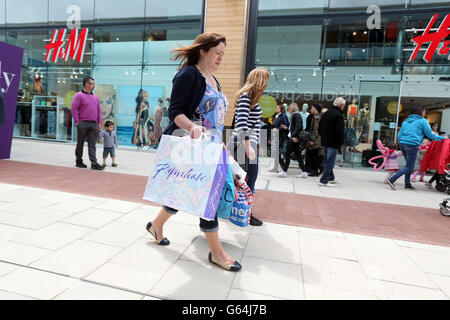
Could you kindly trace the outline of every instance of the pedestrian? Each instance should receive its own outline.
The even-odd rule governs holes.
[[[308,176],[319,176],[319,172],[321,164],[321,148],[321,138],[319,132],[319,126],[321,118],[321,113],[322,107],[318,104],[313,104],[310,111],[310,115],[307,117],[310,119],[308,124],[307,130],[310,134],[310,138],[307,144],[306,158],[305,160],[306,162],[305,167],[309,168],[310,172],[309,171]]]
[[[73,98],[71,112],[77,128],[77,143],[75,151],[76,159],[76,167],[83,168],[88,167],[82,162],[84,142],[87,137],[88,143],[88,152],[92,170],[103,170],[103,167],[97,162],[96,155],[96,144],[99,132],[102,130],[101,108],[98,96],[93,93],[95,87],[95,83],[92,77],[87,76],[83,80],[83,89],[79,92],[75,94]]]
[[[416,177],[420,174],[420,178],[419,180],[420,182],[424,182],[424,178],[426,173],[426,171],[420,171],[420,167],[424,156],[426,151],[429,149],[429,146],[431,142],[428,138],[424,138],[422,143],[420,147],[419,148],[417,158],[416,160],[414,169],[415,171],[411,179],[411,182],[415,182]]]
[[[276,106],[276,111],[272,118],[273,120],[273,135],[278,135],[278,139],[273,139],[274,141],[278,141],[277,150],[278,148],[278,163],[280,163],[280,158],[281,154],[286,152],[289,144],[289,140],[288,136],[289,132],[289,120],[286,114],[285,106],[280,104]]]
[[[222,132],[224,125],[225,115],[228,105],[226,97],[213,73],[217,71],[222,61],[226,45],[226,38],[218,33],[207,32],[197,36],[193,44],[175,49],[170,52],[175,54],[173,60],[181,60],[182,64],[179,71],[174,77],[169,109],[169,124],[162,134],[171,135],[181,135],[187,132],[193,140],[200,138],[204,132],[208,131],[213,141],[222,141]],[[239,271],[242,267],[239,263],[230,257],[225,251],[220,241],[218,232],[219,228],[217,213],[215,219],[211,221],[200,218],[200,229],[204,232],[210,248],[208,260],[224,269],[231,271]],[[155,219],[147,224],[146,228],[152,235],[159,245],[169,245],[170,241],[163,236],[163,226],[170,217],[176,214],[178,210],[163,206]],[[201,125],[196,123],[201,120]]]
[[[303,171],[295,177],[302,178],[308,177],[305,169],[303,159],[300,152],[300,133],[303,129],[303,124],[302,117],[299,111],[297,103],[291,103],[288,108],[288,113],[291,113],[291,118],[289,130],[289,136],[291,140],[285,153],[280,152],[280,163],[283,170],[277,175],[284,178],[287,177],[287,172],[289,168],[291,158],[290,157],[291,154],[294,153],[299,164],[299,168]]]
[[[408,118],[403,123],[398,134],[398,139],[400,148],[406,161],[406,166],[390,178],[386,180],[387,184],[394,190],[396,189],[394,182],[403,175],[405,175],[405,189],[415,189],[411,184],[410,178],[416,159],[419,147],[421,144],[425,136],[432,140],[438,141],[446,139],[447,137],[437,135],[433,133],[428,122],[424,117],[425,113],[425,108],[420,106],[414,106]]]
[[[162,133],[161,120],[162,122],[163,113],[162,108],[161,106],[157,106],[155,110],[155,114],[154,133],[154,140],[155,148],[157,148],[159,144]]]
[[[436,135],[440,135],[438,128],[439,128],[439,124],[436,122],[435,122],[431,124],[431,128],[432,132]]]
[[[387,176],[384,180],[388,179],[394,175],[398,171],[400,167],[398,162],[398,158],[402,155],[401,151],[396,150],[396,144],[394,143],[389,143],[387,146],[388,150],[386,152],[385,156],[384,169],[388,172]]]
[[[319,133],[321,137],[321,143],[323,152],[324,162],[323,166],[324,166],[323,172],[318,186],[333,186],[337,181],[333,171],[335,164],[338,150],[342,145],[344,141],[344,117],[343,112],[346,102],[342,97],[338,97],[333,101],[333,106],[327,111],[323,113],[319,125]]]
[[[260,121],[262,113],[262,109],[257,102],[267,87],[270,76],[270,72],[267,69],[259,67],[250,72],[244,85],[236,94],[235,107],[235,128],[232,134],[232,142],[230,149],[239,165],[247,172],[247,184],[254,195],[255,192],[255,185],[258,173],[258,148],[260,132]],[[250,219],[250,225],[256,226],[260,226],[264,223],[255,217],[252,212]]]
[[[113,122],[109,120],[105,122],[105,128],[99,135],[99,139],[103,138],[103,143],[104,147],[103,152],[103,163],[102,165],[104,169],[106,166],[106,160],[109,154],[111,156],[112,162],[112,167],[116,167],[118,165],[115,161],[115,148],[118,148],[117,134],[114,131],[114,124]]]

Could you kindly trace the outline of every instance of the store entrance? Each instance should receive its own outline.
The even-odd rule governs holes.
[[[345,117],[345,127],[344,144],[342,151],[341,165],[353,167],[370,167],[368,161],[377,151],[376,141],[380,140],[385,144],[394,142],[396,134],[396,125],[398,105],[398,100],[400,88],[400,82],[392,81],[359,81],[359,94],[357,99],[353,99],[351,104],[344,109]]]
[[[399,114],[398,128],[400,128],[403,121],[408,117],[410,108],[417,105],[425,107],[426,111],[425,117],[431,126],[435,125],[435,130],[440,134],[450,135],[450,81],[407,81],[402,82],[401,95],[401,101],[402,109]]]

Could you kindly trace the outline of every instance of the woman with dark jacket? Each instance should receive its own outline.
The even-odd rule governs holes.
[[[180,59],[183,64],[180,71],[174,76],[169,111],[170,123],[162,134],[182,136],[188,134],[193,139],[201,138],[203,132],[209,131],[212,141],[221,142],[224,123],[228,102],[219,84],[214,75],[222,61],[226,45],[225,37],[219,34],[209,32],[198,35],[192,45],[175,49],[172,53],[175,53],[174,61]],[[215,264],[228,271],[239,271],[242,267],[239,263],[230,257],[225,251],[219,239],[218,231],[219,230],[217,213],[215,219],[211,221],[200,218],[200,229],[204,232],[210,248],[208,259],[211,263]],[[163,237],[163,227],[165,223],[172,215],[176,214],[178,210],[163,206],[156,218],[147,224],[146,228],[152,235],[159,245],[170,245],[169,241]]]
[[[286,152],[287,147],[289,143],[289,137],[288,139],[289,129],[289,120],[286,114],[285,105],[277,105],[276,112],[273,117],[273,123],[272,127],[277,130],[273,133],[279,135],[278,139],[279,143],[279,153]]]
[[[306,158],[307,164],[306,166],[311,170],[308,176],[319,176],[319,172],[321,165],[321,138],[319,132],[319,126],[321,118],[321,113],[322,107],[318,104],[314,104],[311,108],[311,112],[308,117],[310,120],[308,124],[307,130],[310,134],[310,139],[307,144]]]
[[[302,117],[299,111],[297,103],[291,103],[288,108],[288,111],[291,115],[291,123],[289,128],[289,132],[291,140],[287,148],[286,152],[282,153],[280,151],[280,163],[283,170],[277,175],[280,177],[287,177],[287,173],[290,163],[290,154],[294,153],[299,162],[299,166],[302,171],[297,177],[305,178],[307,175],[304,164],[303,159],[300,152],[300,132],[303,131],[303,124]]]

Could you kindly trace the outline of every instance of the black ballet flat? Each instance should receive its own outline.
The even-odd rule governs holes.
[[[231,271],[236,272],[242,269],[242,265],[238,262],[236,261],[231,265],[220,264],[218,261],[217,262],[210,251],[208,257],[208,258],[211,263],[215,264],[224,269],[228,271]]]
[[[157,236],[156,231],[153,226],[151,222],[149,222],[146,227],[146,230],[153,236],[156,241],[157,239]],[[170,242],[167,238],[163,237],[159,242],[157,241],[157,244],[162,246],[166,246],[170,244]]]

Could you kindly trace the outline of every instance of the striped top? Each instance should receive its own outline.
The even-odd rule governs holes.
[[[232,135],[237,136],[239,140],[249,140],[252,142],[258,143],[260,134],[260,121],[262,113],[261,107],[257,103],[252,110],[250,110],[251,100],[245,93],[240,96],[237,104],[235,112],[235,128]]]

